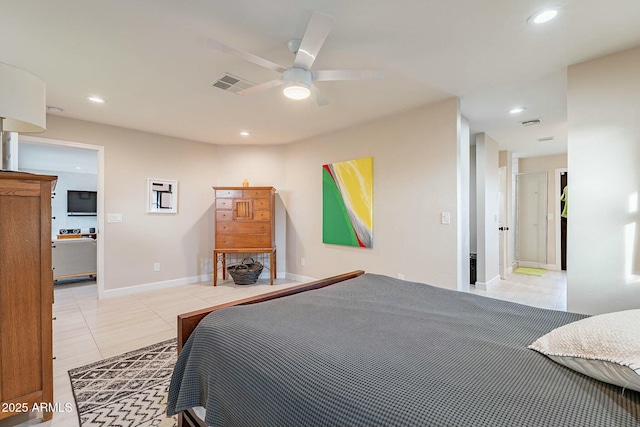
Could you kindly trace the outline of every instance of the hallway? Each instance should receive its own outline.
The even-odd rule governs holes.
[[[531,276],[520,274],[507,274],[507,280],[500,280],[499,284],[486,291],[478,290],[472,285],[470,292],[483,296],[495,298],[538,307],[562,311],[566,311],[567,292],[566,271],[548,271],[542,276]]]

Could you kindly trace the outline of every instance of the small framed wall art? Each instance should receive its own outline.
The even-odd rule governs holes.
[[[178,182],[174,180],[158,179],[149,178],[147,181],[147,213],[177,213],[178,193]]]

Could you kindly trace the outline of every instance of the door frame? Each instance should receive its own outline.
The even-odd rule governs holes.
[[[556,258],[555,263],[558,270],[561,270],[561,204],[559,200],[560,196],[562,192],[561,183],[561,173],[568,173],[568,168],[555,168],[555,186],[554,190],[555,204],[555,238]]]
[[[97,275],[96,279],[97,287],[97,298],[101,299],[104,294],[104,232],[105,228],[104,219],[104,188],[105,154],[104,156],[105,147],[101,146],[77,142],[38,137],[27,135],[20,135],[19,140],[27,142],[75,148],[93,150],[97,152],[97,230]]]

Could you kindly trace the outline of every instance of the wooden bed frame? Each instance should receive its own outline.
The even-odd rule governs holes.
[[[218,305],[199,310],[178,315],[177,320],[177,335],[178,353],[180,353],[185,343],[200,321],[213,311],[232,306],[248,305],[279,298],[311,290],[318,289],[337,283],[357,277],[365,273],[362,269],[351,272],[284,289],[270,292],[263,294]],[[179,414],[178,419],[178,426],[203,427],[207,427],[202,420],[196,416],[193,410],[190,409]]]

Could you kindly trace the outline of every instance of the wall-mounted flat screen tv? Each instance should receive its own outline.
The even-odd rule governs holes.
[[[97,191],[89,191],[67,190],[67,208],[68,216],[97,216]]]

